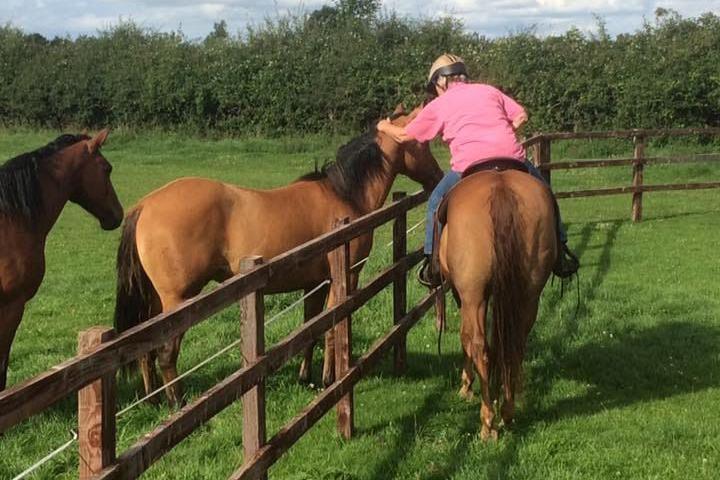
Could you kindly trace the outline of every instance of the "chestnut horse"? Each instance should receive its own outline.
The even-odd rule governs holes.
[[[509,426],[514,416],[514,402],[528,335],[536,318],[540,294],[551,272],[558,248],[555,227],[555,214],[550,190],[531,175],[513,170],[497,171],[490,170],[474,174],[461,181],[451,192],[448,198],[446,224],[440,239],[440,265],[443,275],[451,284],[460,300],[461,326],[460,335],[465,358],[459,395],[467,398],[472,397],[473,363],[481,378],[481,435],[482,439],[497,438],[497,430],[493,423],[493,403],[502,388],[504,395],[501,410],[502,421]],[[492,320],[487,322],[486,313],[492,299]]]
[[[257,254],[267,260],[331,230],[335,219],[348,217],[352,220],[383,206],[396,175],[404,174],[421,183],[427,191],[433,188],[443,175],[427,144],[411,143],[402,146],[388,136],[373,131],[356,138],[338,150],[336,161],[326,166],[319,172],[311,173],[286,186],[270,190],[254,190],[203,178],[183,178],[170,183],[144,197],[127,215],[118,254],[118,280],[115,323],[117,331],[123,331],[161,312],[166,312],[199,293],[210,280],[222,281],[238,273],[243,258]],[[270,280],[266,293],[286,292],[303,289],[307,292],[329,277],[328,258],[324,256]],[[178,377],[176,364],[182,335],[139,360],[147,393],[155,389],[154,355],[156,355],[165,385]],[[370,254],[372,233],[351,241],[351,263]],[[306,300],[306,320],[321,312],[328,293],[327,287]],[[327,337],[323,378],[326,385],[333,380],[333,353]],[[170,405],[180,405],[182,395],[179,381],[165,389]],[[309,380],[313,346],[306,350],[300,375],[302,381]],[[406,125],[420,110],[405,114],[400,108],[395,111],[393,123]],[[331,294],[327,305],[332,305],[334,301]],[[357,283],[357,271],[352,280]]]
[[[98,219],[103,230],[111,230],[120,226],[123,216],[123,210],[110,180],[111,166],[99,151],[106,138],[109,130],[104,130],[93,138],[83,135],[63,135],[42,148],[13,158],[0,167],[0,392],[6,385],[10,348],[23,314],[25,305],[37,292],[45,272],[45,248],[46,238],[68,200],[78,204]]]

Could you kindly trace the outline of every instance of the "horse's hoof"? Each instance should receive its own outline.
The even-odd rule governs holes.
[[[178,410],[183,408],[187,403],[185,399],[181,397],[177,398],[173,397],[174,398],[168,398],[168,407],[172,410]]]
[[[300,370],[298,377],[298,382],[303,385],[307,385],[309,384],[311,380],[311,376],[309,371],[305,370]]]
[[[483,426],[480,433],[481,439],[484,442],[492,441],[493,442],[497,441],[498,437],[498,433],[496,429]]]
[[[327,373],[323,375],[323,386],[328,387],[333,384],[335,380],[335,376],[334,373]]]
[[[511,428],[513,425],[513,417],[505,418],[504,416],[502,419],[502,426],[505,428]]]
[[[459,397],[467,401],[472,401],[474,397],[474,394],[471,388],[463,386],[458,392]]]

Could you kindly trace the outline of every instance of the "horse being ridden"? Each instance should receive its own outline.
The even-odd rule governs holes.
[[[451,192],[447,201],[446,225],[440,238],[439,255],[442,274],[452,286],[460,300],[461,326],[461,341],[465,359],[462,374],[461,396],[470,398],[475,366],[481,378],[481,438],[497,438],[497,430],[493,422],[493,404],[502,388],[503,400],[500,414],[506,426],[513,420],[515,393],[519,385],[521,366],[529,333],[537,315],[540,294],[553,268],[559,246],[555,230],[556,220],[551,191],[542,183],[528,174],[512,170],[500,171],[489,170],[471,175],[459,183]],[[490,301],[493,307],[491,321],[486,317]]]
[[[239,273],[241,259],[254,255],[269,259],[331,230],[335,219],[346,217],[354,219],[380,207],[384,203],[396,175],[404,174],[421,183],[427,191],[436,185],[442,174],[427,145],[414,142],[401,145],[388,136],[372,132],[355,139],[338,150],[337,161],[288,185],[270,190],[253,190],[202,178],[185,178],[172,182],[143,198],[127,216],[118,255],[118,281],[115,322],[118,331],[123,331],[161,312],[167,312],[198,293],[211,280],[221,281]],[[328,258],[322,257],[272,279],[266,292],[308,291],[329,277]],[[172,339],[156,352],[165,385],[178,377],[176,363],[182,336]],[[146,392],[153,391],[155,384],[154,353],[141,358],[140,363]],[[372,244],[372,234],[366,234],[351,242],[351,263],[368,255]],[[327,287],[306,300],[306,320],[321,312],[328,292]],[[332,341],[327,335],[323,379],[326,385],[334,380]],[[179,382],[165,389],[171,404],[180,404],[182,395]],[[301,380],[309,380],[312,351],[311,345],[306,351],[300,374]],[[418,109],[407,115],[398,108],[394,122],[402,126],[416,116]],[[327,305],[333,305],[334,301],[331,294]],[[357,271],[351,281],[357,282]]]
[[[108,136],[108,130],[103,130],[93,138],[83,135],[63,135],[42,148],[13,158],[0,167],[0,392],[6,387],[9,354],[12,342],[23,315],[25,305],[37,292],[45,272],[45,246],[46,238],[68,200],[78,204],[98,219],[103,230],[112,230],[121,225],[123,210],[110,180],[111,166],[99,151]]]

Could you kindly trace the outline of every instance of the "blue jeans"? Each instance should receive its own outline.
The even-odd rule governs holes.
[[[443,198],[452,187],[460,181],[461,177],[460,173],[450,170],[444,176],[432,192],[428,201],[428,207],[426,217],[425,230],[424,253],[428,255],[432,253],[433,243],[433,234],[434,216]],[[529,161],[525,159],[525,164],[532,176],[538,179],[547,185],[547,183],[538,169]],[[560,240],[563,244],[567,242],[567,235],[558,211],[557,226]]]
[[[425,230],[424,253],[428,255],[432,253],[433,244],[434,222],[434,217],[445,194],[456,184],[460,181],[461,177],[460,173],[450,170],[444,176],[440,181],[431,194],[428,201],[428,207],[426,217]]]

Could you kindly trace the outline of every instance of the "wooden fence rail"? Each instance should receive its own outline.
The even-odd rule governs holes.
[[[81,333],[79,340],[79,355],[38,376],[0,394],[0,432],[47,408],[61,398],[79,391],[80,479],[125,479],[136,478],[193,431],[239,398],[243,400],[243,438],[244,464],[232,478],[266,478],[268,467],[333,406],[337,404],[338,430],[343,437],[350,438],[353,433],[354,406],[352,401],[353,387],[389,348],[394,348],[396,369],[399,373],[405,365],[405,335],[442,291],[433,291],[407,314],[406,274],[423,257],[420,250],[406,254],[406,212],[425,201],[427,194],[419,193],[408,197],[402,193],[394,195],[392,204],[348,224],[346,219],[332,232],[266,262],[256,257],[243,260],[240,275],[223,283],[216,289],[186,302],[174,311],[160,315],[118,336],[110,329],[97,327]],[[240,301],[243,367],[178,411],[116,458],[115,417],[117,409],[115,374],[118,368],[236,301]],[[264,343],[264,303],[262,290],[273,277],[317,255],[325,255],[330,253],[333,295],[340,302],[307,321],[266,352]],[[335,345],[336,382],[266,443],[265,406],[265,379],[330,329],[334,329]],[[356,282],[350,267],[349,244],[352,239],[394,219],[393,263],[360,288],[350,290]],[[391,284],[393,288],[393,324],[388,334],[353,365],[351,314]]]
[[[632,166],[632,181],[630,186],[596,189],[555,192],[556,198],[573,198],[622,194],[632,194],[632,221],[639,222],[642,218],[642,201],[644,192],[709,189],[720,188],[720,181],[695,183],[652,185],[644,185],[644,166],[649,165],[720,161],[720,153],[649,157],[645,156],[646,139],[653,137],[687,136],[691,135],[712,136],[720,135],[720,128],[690,128],[685,129],[647,130],[638,129],[604,132],[566,132],[543,134],[538,134],[525,141],[523,145],[532,153],[534,163],[548,183],[551,184],[551,171],[583,168],[597,168],[623,166]],[[574,160],[561,162],[552,162],[551,145],[553,141],[580,139],[610,139],[613,138],[632,139],[634,144],[634,154],[632,158],[609,159]]]

